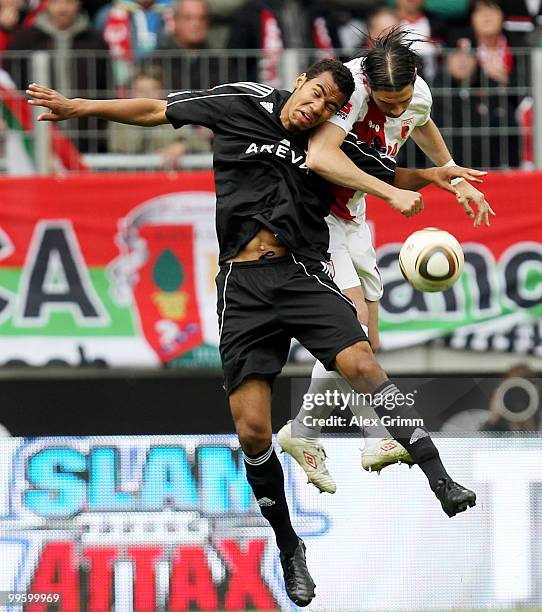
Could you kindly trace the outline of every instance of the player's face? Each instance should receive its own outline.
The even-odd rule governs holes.
[[[414,91],[414,84],[410,84],[398,91],[381,90],[375,91],[377,90],[368,89],[371,97],[379,109],[387,116],[393,118],[398,118],[406,111],[412,99]]]
[[[313,128],[327,121],[345,103],[345,96],[338,88],[330,72],[324,72],[307,81],[305,73],[296,79],[296,87],[294,92],[283,109],[287,113],[282,117],[284,126],[291,132],[302,132]]]

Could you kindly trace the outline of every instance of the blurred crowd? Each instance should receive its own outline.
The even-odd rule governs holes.
[[[163,98],[169,90],[206,88],[232,80],[253,80],[287,88],[290,84],[281,82],[280,62],[285,49],[306,49],[305,61],[334,55],[345,61],[385,30],[398,25],[408,29],[423,62],[422,74],[434,91],[434,116],[437,124],[450,130],[450,144],[457,160],[479,167],[529,167],[532,163],[531,129],[533,104],[525,93],[531,85],[528,49],[542,46],[542,0],[115,0],[0,0],[0,94],[4,97],[23,91],[33,74],[29,51],[53,50],[49,84],[70,96],[106,97],[139,96]],[[210,134],[202,129],[141,131],[124,126],[106,127],[100,121],[86,121],[67,128],[66,133],[81,152],[147,153],[160,152],[166,166],[174,166],[185,153],[210,151]],[[19,118],[10,100],[3,105],[4,125]]]

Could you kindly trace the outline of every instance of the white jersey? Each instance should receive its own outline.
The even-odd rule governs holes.
[[[357,58],[344,64],[352,71],[355,82],[355,90],[347,104],[337,111],[330,121],[344,130],[346,134],[353,131],[357,138],[389,156],[395,157],[415,127],[424,125],[430,118],[432,99],[430,89],[424,80],[418,75],[415,81],[413,97],[406,111],[398,118],[387,117],[370,97],[363,81],[362,58]],[[335,190],[335,199],[331,209],[333,214],[342,218],[360,223],[365,222],[365,193],[338,186]]]

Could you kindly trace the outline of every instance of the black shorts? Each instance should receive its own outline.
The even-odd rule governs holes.
[[[216,279],[218,300],[217,310],[219,319],[220,349],[225,381],[224,387],[228,395],[250,374],[263,374],[271,382],[280,372],[288,357],[291,339],[295,338],[329,369],[333,368],[334,359],[341,350],[359,341],[368,341],[358,321],[354,305],[340,291],[328,275],[326,262],[301,262],[291,255],[280,258],[226,264],[222,265]]]

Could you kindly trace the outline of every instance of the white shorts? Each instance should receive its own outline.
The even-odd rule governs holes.
[[[331,256],[333,279],[337,286],[342,290],[358,286],[362,287],[366,300],[371,301],[379,301],[383,293],[383,283],[376,262],[376,254],[372,242],[372,238],[369,227],[365,222],[361,223],[344,220],[332,214],[325,218],[329,228],[330,239],[329,248]]]

